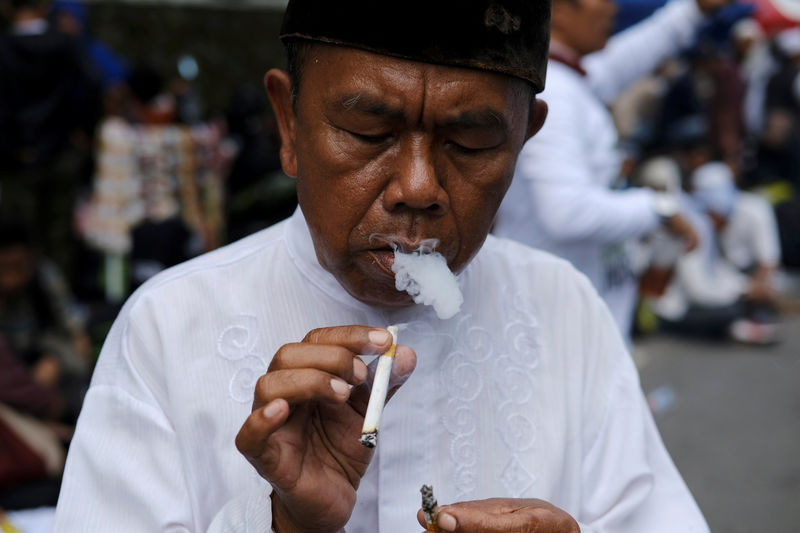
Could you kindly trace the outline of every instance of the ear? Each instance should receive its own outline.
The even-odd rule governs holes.
[[[548,111],[548,107],[545,101],[539,99],[535,99],[532,104],[535,107],[531,110],[526,137],[526,141],[536,134],[542,127],[547,116]]]
[[[277,69],[271,69],[266,74],[264,80],[267,93],[275,114],[281,140],[280,159],[283,170],[288,176],[296,178],[298,171],[296,148],[296,116],[292,100],[292,89],[291,82],[287,73]]]

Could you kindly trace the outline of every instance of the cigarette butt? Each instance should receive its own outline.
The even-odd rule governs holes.
[[[440,530],[437,522],[439,509],[438,507],[438,503],[433,493],[433,486],[423,485],[420,490],[422,498],[422,508],[426,524],[426,530],[432,532],[439,532]]]
[[[397,345],[398,326],[393,325],[386,328],[392,335],[392,344],[388,351],[380,356],[374,378],[373,385],[365,417],[360,440],[361,444],[372,449],[377,445],[377,435],[388,390],[388,386]]]

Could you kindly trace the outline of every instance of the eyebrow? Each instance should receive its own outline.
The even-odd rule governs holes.
[[[404,116],[403,110],[398,108],[394,108],[390,106],[383,101],[360,92],[345,95],[338,100],[339,105],[345,110],[358,112],[371,115],[400,119]]]
[[[507,120],[499,113],[491,108],[487,107],[480,110],[470,111],[463,112],[452,118],[446,120],[443,124],[444,127],[450,129],[462,129],[495,128],[503,130],[507,130],[509,126]]]
[[[481,109],[465,111],[445,120],[441,126],[447,129],[464,129],[462,130],[486,128],[505,130],[509,128],[508,122],[502,114],[489,107],[485,107]],[[380,117],[387,117],[393,119],[404,119],[404,113],[402,109],[393,107],[389,105],[381,99],[367,95],[362,92],[346,94],[338,100],[339,106],[343,109]]]

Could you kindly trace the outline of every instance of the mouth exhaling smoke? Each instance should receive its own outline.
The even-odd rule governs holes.
[[[444,257],[434,250],[439,243],[438,239],[424,239],[415,250],[405,250],[403,243],[396,235],[371,234],[369,239],[371,243],[376,241],[388,244],[394,251],[395,256],[392,269],[395,274],[395,285],[397,290],[405,291],[412,296],[415,302],[433,306],[438,318],[447,319],[455,315],[464,301],[456,277],[450,270]]]

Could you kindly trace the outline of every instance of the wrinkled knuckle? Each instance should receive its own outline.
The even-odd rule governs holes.
[[[307,386],[307,380],[302,379],[298,376],[292,376],[291,384],[293,393],[298,400],[303,402],[312,401],[316,396],[314,387]],[[321,387],[317,386],[315,390],[325,390]]]
[[[271,377],[269,373],[265,373],[260,376],[259,377],[256,382],[256,391],[263,391],[267,390],[268,386],[268,382],[270,381]]]
[[[348,352],[343,351],[337,354],[337,371],[338,375],[347,380],[349,380],[353,377],[354,371],[354,361],[352,355]]]
[[[245,449],[246,449],[245,437],[243,435],[241,429],[235,439],[235,444],[236,448],[241,454],[246,455]]]
[[[581,533],[581,530],[579,525],[575,519],[571,516],[567,514],[568,520],[567,525],[569,528],[569,532],[572,533]]]
[[[316,328],[311,330],[307,333],[303,339],[303,342],[308,342],[312,343],[317,342],[325,328]]]
[[[274,370],[281,369],[285,367],[287,363],[289,347],[288,343],[287,345],[283,345],[277,350],[272,359],[269,365],[269,370]]]
[[[243,456],[249,460],[251,459],[252,449],[253,444],[252,439],[252,432],[249,427],[251,424],[251,419],[249,416],[235,438],[235,444],[236,448]]]

